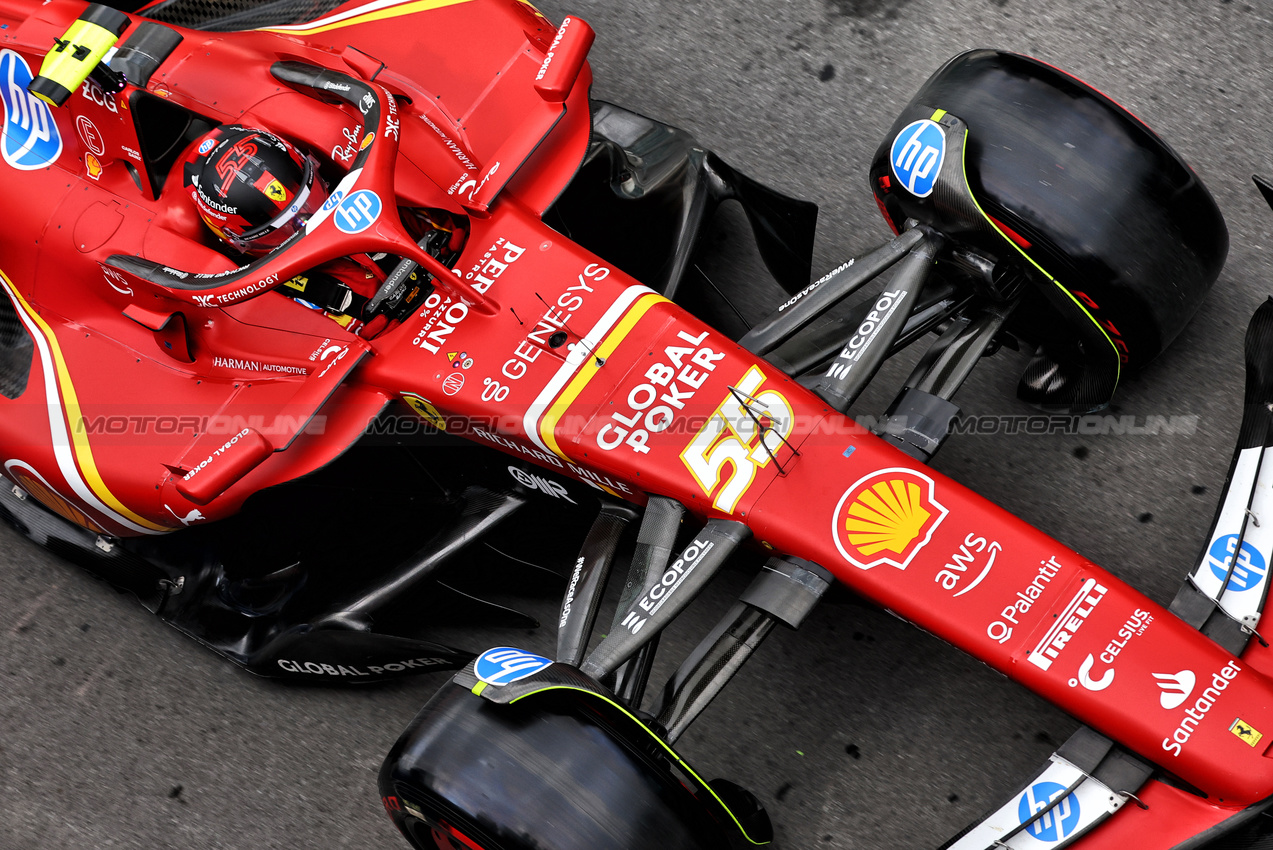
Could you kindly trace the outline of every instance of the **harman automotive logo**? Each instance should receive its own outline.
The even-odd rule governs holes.
[[[903,570],[930,539],[949,511],[934,499],[934,481],[922,474],[905,468],[891,468],[878,471],[861,479],[845,491],[837,505],[833,520],[833,538],[841,554],[852,564],[862,569],[870,569],[883,563]]]
[[[1246,591],[1258,587],[1265,575],[1267,568],[1265,558],[1255,546],[1243,541],[1235,561],[1235,549],[1240,538],[1239,534],[1229,534],[1217,538],[1208,549],[1208,563],[1212,572],[1219,581],[1224,582],[1228,577],[1227,590],[1238,592]]]
[[[17,170],[32,170],[46,167],[57,160],[62,150],[62,140],[48,105],[28,92],[27,87],[33,79],[29,66],[20,54],[7,49],[0,52],[0,97],[3,101],[5,116],[0,151],[5,162]]]
[[[1072,794],[1068,794],[1065,786],[1055,782],[1045,781],[1034,784],[1024,792],[1018,804],[1019,823],[1026,824],[1025,831],[1039,841],[1054,843],[1064,840],[1073,833],[1079,823],[1081,814],[1079,800]]]
[[[553,663],[549,658],[517,649],[505,647],[498,647],[486,651],[477,657],[474,663],[474,671],[477,678],[492,685],[501,686],[523,679],[547,667]]]
[[[908,124],[896,137],[890,150],[890,161],[894,175],[907,190],[918,197],[926,197],[932,193],[943,163],[945,151],[945,134],[941,126],[932,120],[924,119]]]
[[[1180,706],[1192,694],[1196,681],[1196,675],[1191,670],[1183,670],[1173,674],[1152,674],[1157,681],[1159,687],[1163,692],[1160,696],[1160,704],[1164,709],[1172,710]]]

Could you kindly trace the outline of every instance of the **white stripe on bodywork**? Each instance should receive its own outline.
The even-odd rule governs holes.
[[[131,530],[145,534],[157,534],[165,532],[139,525],[117,513],[102,502],[83,480],[75,463],[68,427],[57,384],[56,369],[47,341],[39,327],[28,314],[7,280],[0,276],[0,281],[16,311],[36,343],[41,359],[53,449],[55,458],[63,477],[82,502],[116,523]]]
[[[290,31],[303,32],[321,27],[328,26],[369,13],[379,11],[401,5],[408,5],[419,0],[374,0],[374,1],[347,11],[319,19],[306,22],[301,24],[268,26],[260,28],[269,31]],[[453,0],[454,4],[463,0]]]
[[[655,291],[641,285],[633,285],[624,290],[582,340],[575,344],[556,373],[529,407],[524,415],[523,426],[528,438],[541,449],[551,455],[555,453],[543,442],[538,429],[538,422],[549,409],[552,402],[601,343],[604,338],[638,298]]]

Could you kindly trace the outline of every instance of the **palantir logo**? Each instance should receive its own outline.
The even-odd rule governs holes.
[[[1039,815],[1024,831],[1040,841],[1054,843],[1063,840],[1073,833],[1080,821],[1080,803],[1074,795],[1066,793],[1066,787],[1056,782],[1044,781],[1035,784],[1025,791],[1018,804],[1019,822],[1023,824]],[[1059,797],[1056,805],[1048,808]]]
[[[474,669],[476,675],[480,680],[496,686],[502,686],[527,677],[553,663],[551,659],[521,650],[507,647],[499,647],[485,651],[475,660]]]
[[[1226,589],[1237,592],[1247,591],[1258,586],[1264,577],[1267,567],[1265,557],[1252,545],[1244,541],[1234,563],[1235,553],[1239,538],[1238,534],[1230,534],[1219,537],[1213,542],[1208,551],[1208,560],[1212,573],[1222,582],[1228,577]],[[1228,574],[1232,566],[1232,575]]]
[[[890,150],[890,160],[893,172],[897,179],[909,191],[918,197],[927,197],[933,190],[944,160],[945,146],[945,135],[940,125],[931,120],[923,119],[909,124],[896,137]]]
[[[11,167],[21,170],[32,170],[45,167],[56,161],[62,150],[62,140],[48,105],[27,92],[27,86],[33,80],[30,68],[20,54],[7,49],[0,52],[0,97],[3,101],[5,115],[0,150],[4,160]]]
[[[1180,706],[1191,694],[1196,682],[1196,675],[1191,670],[1183,670],[1173,674],[1152,674],[1163,693],[1160,696],[1160,704],[1164,709],[1171,710]]]

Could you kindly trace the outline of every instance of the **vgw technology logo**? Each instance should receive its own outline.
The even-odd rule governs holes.
[[[2,50],[0,54],[0,97],[3,101],[5,115],[0,151],[5,162],[13,168],[21,170],[33,170],[45,167],[56,161],[62,150],[62,139],[47,104],[27,92],[27,87],[33,78],[29,67],[22,56],[10,50]]]
[[[507,647],[499,647],[485,651],[474,662],[475,674],[480,680],[496,686],[502,686],[527,677],[553,663],[551,659],[521,650]]]
[[[1044,781],[1031,786],[1022,796],[1018,805],[1019,823],[1025,823],[1042,811],[1044,813],[1024,829],[1027,833],[1040,841],[1054,843],[1063,840],[1073,833],[1080,821],[1080,803],[1073,794],[1066,794],[1066,787],[1056,782]],[[1048,809],[1054,800],[1063,796],[1054,806]]]
[[[890,160],[893,172],[899,182],[911,193],[922,198],[931,194],[940,173],[945,153],[945,135],[940,125],[931,120],[923,119],[909,124],[896,137],[890,150]]]
[[[1212,573],[1222,582],[1228,577],[1226,589],[1237,592],[1247,591],[1258,586],[1264,577],[1267,570],[1265,557],[1252,545],[1244,541],[1235,559],[1235,551],[1239,538],[1238,534],[1230,534],[1219,537],[1213,542],[1208,551],[1208,561]],[[1232,575],[1228,574],[1232,567]]]

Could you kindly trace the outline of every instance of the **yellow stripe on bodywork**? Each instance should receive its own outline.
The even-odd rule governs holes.
[[[539,433],[545,444],[557,455],[568,462],[574,462],[561,449],[556,439],[555,429],[557,424],[573,402],[602,367],[597,361],[604,363],[637,323],[654,305],[669,300],[652,292],[641,296],[617,325],[603,339],[601,343],[584,362],[570,382],[548,409],[539,422]]]
[[[472,0],[412,0],[414,1],[385,6],[383,3],[372,3],[341,14],[320,19],[304,24],[273,27],[262,27],[261,31],[283,34],[300,34],[311,35],[345,27],[404,16],[467,2]],[[359,12],[359,8],[378,7],[365,12]]]
[[[32,308],[9,278],[0,272],[13,296],[19,301],[23,310],[37,325],[48,343],[53,360],[73,450],[81,473],[91,491],[106,505],[124,517],[145,528],[156,531],[171,531],[171,527],[157,524],[142,517],[129,509],[109,490],[98,471],[85,431],[81,426],[84,420],[75,389],[55,334],[46,321]],[[56,403],[57,399],[48,399],[49,404]]]
[[[986,220],[1014,249],[1070,299],[1089,319],[1111,346],[1117,364],[1115,386],[1121,377],[1121,358],[1117,347],[1105,329],[1079,300],[1064,286],[1033,259],[1025,250],[1006,234],[982,208],[980,204],[967,181],[966,159],[968,130],[965,128],[962,155],[965,161],[961,165],[968,193],[978,211]],[[941,114],[945,114],[945,110],[937,110]]]

